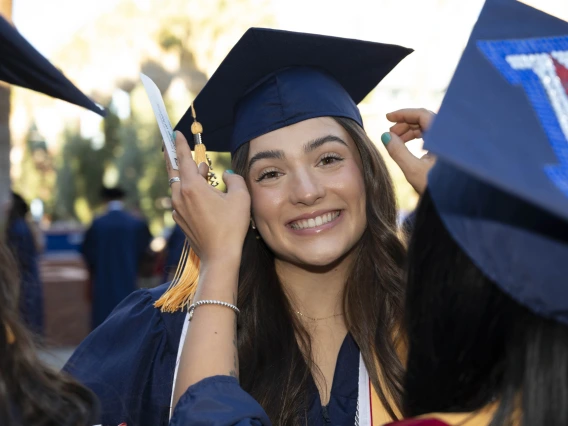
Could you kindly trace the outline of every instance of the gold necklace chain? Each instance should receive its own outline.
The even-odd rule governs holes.
[[[319,318],[314,318],[307,316],[303,314],[299,311],[295,311],[296,314],[304,318],[308,319],[312,321],[319,321],[336,317],[344,315],[343,313],[335,314],[327,317]]]

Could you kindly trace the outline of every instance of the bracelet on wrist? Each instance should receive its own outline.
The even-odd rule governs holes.
[[[189,316],[188,317],[188,321],[192,321],[194,311],[197,307],[205,305],[216,305],[226,307],[232,309],[236,314],[240,314],[240,310],[234,305],[226,302],[215,300],[202,300],[194,303],[189,307],[188,312]]]

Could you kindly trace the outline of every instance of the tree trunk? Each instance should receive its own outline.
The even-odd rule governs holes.
[[[3,225],[5,221],[6,212],[4,207],[6,202],[10,199],[10,189],[11,185],[10,174],[10,157],[11,143],[9,121],[10,123],[10,111],[11,107],[10,100],[11,91],[10,86],[4,83],[0,83],[0,229],[3,229]],[[0,14],[5,18],[10,21],[12,16],[12,0],[0,0]]]

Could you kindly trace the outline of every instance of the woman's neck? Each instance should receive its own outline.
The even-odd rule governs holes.
[[[319,268],[307,268],[276,259],[275,264],[277,274],[290,301],[293,310],[309,318],[324,318],[343,313],[343,294],[349,271],[350,260],[346,258],[332,266]]]

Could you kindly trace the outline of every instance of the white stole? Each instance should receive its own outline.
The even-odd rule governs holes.
[[[170,416],[169,414],[170,420],[173,414],[174,406],[173,408],[173,403],[175,387],[178,373],[180,360],[188,329],[189,321],[189,315],[190,314],[186,313],[180,338],[177,354],[173,380],[170,405]]]
[[[355,426],[372,426],[372,414],[371,391],[371,384],[368,372],[363,359],[362,354],[360,354],[359,367],[358,396],[356,417],[355,420]]]

